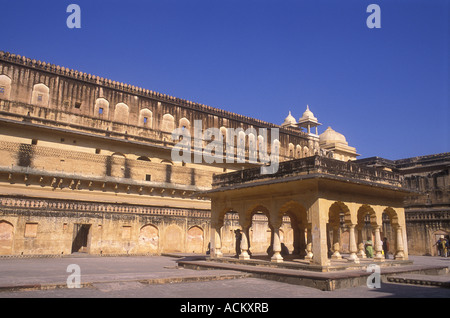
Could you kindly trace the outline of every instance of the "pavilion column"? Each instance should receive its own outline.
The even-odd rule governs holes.
[[[332,259],[342,259],[342,257],[340,253],[340,245],[339,241],[340,235],[339,230],[340,230],[339,226],[333,226],[333,252]]]
[[[394,257],[397,260],[403,260],[405,259],[404,250],[403,239],[403,235],[401,226],[397,226],[396,229],[396,253]]]
[[[307,242],[306,233],[306,229],[300,225],[294,233],[294,240],[295,244],[293,254],[298,255],[303,258],[306,254],[306,248]]]
[[[281,243],[279,231],[279,226],[273,228],[273,251],[274,253],[272,257],[271,258],[271,262],[275,262],[278,263],[283,262],[283,258],[281,255]]]
[[[315,202],[312,205],[310,209],[312,229],[312,251],[314,255],[311,263],[322,266],[329,266],[330,262],[328,258],[327,241],[327,234],[326,227],[328,218],[328,214],[324,207],[327,204],[321,199],[317,198]]]
[[[355,226],[354,224],[350,224],[349,227],[349,247],[350,255],[348,259],[348,261],[356,263],[359,263],[359,259],[356,254],[357,250],[356,240],[355,233]]]
[[[212,224],[211,227],[211,243],[210,254],[212,257],[216,257],[219,258],[223,256],[223,254],[221,250],[222,245],[221,242],[221,224]]]
[[[362,231],[363,227],[361,226],[360,225],[357,229],[358,237],[358,252],[357,254],[358,258],[367,258],[365,251],[365,247],[364,245]]]
[[[375,251],[374,260],[379,261],[384,261],[384,258],[382,254],[382,244],[380,232],[380,227],[381,226],[377,225],[374,230],[375,241],[374,243]]]
[[[242,236],[241,243],[241,254],[239,255],[239,259],[244,260],[246,260],[250,259],[250,256],[248,252],[249,248],[249,239],[248,235],[249,231],[249,226],[245,226],[247,227],[243,227],[241,232]]]
[[[312,236],[311,225],[309,224],[304,234],[305,236],[306,248],[305,250],[306,254],[304,258],[306,259],[304,260],[311,260],[313,259],[312,246]]]

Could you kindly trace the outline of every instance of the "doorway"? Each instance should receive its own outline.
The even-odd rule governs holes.
[[[88,253],[88,247],[91,224],[74,224],[74,229],[72,247],[72,253],[77,253],[75,252],[84,253]]]

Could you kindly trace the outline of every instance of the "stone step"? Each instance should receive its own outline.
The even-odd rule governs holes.
[[[442,275],[435,275],[413,274],[399,274],[401,275],[390,276],[386,277],[388,282],[404,284],[422,285],[427,286],[434,286],[446,288],[450,288],[450,274]]]

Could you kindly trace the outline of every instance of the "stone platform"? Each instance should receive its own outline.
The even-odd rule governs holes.
[[[330,291],[342,288],[348,288],[360,286],[366,286],[369,278],[375,271],[368,266],[373,265],[379,266],[380,282],[405,282],[404,277],[410,275],[420,275],[420,280],[424,280],[424,276],[430,281],[439,282],[446,281],[439,286],[444,286],[450,278],[447,276],[449,271],[448,267],[440,265],[416,265],[411,261],[386,260],[381,262],[370,259],[361,259],[358,264],[348,262],[345,258],[341,260],[330,260],[330,266],[319,266],[311,264],[305,260],[288,257],[281,263],[272,263],[268,257],[262,256],[256,256],[249,260],[241,260],[231,257],[214,258],[205,256],[201,259],[193,259],[185,258],[178,261],[178,266],[191,269],[208,269],[241,271],[249,274],[253,277],[311,287],[326,291]],[[428,284],[438,286],[432,282]],[[410,276],[409,280],[414,279]]]

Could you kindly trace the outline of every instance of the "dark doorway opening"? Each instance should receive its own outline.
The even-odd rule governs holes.
[[[88,243],[89,235],[91,224],[74,224],[74,229],[72,247],[72,253],[80,252],[83,253],[87,253],[88,251]]]

